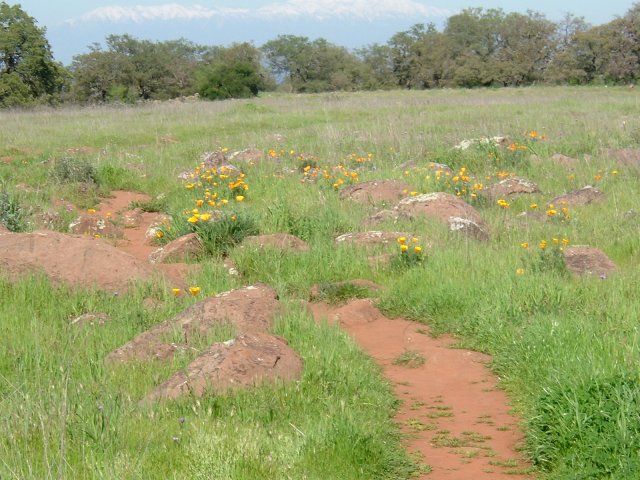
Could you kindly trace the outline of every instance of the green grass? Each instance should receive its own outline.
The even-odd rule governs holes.
[[[0,478],[408,478],[413,466],[401,448],[397,427],[389,420],[397,404],[377,369],[337,327],[317,326],[295,305],[308,297],[310,287],[361,278],[380,283],[379,306],[391,316],[403,316],[429,325],[431,334],[454,332],[461,345],[492,354],[492,367],[525,423],[526,451],[541,478],[633,478],[638,462],[640,420],[637,411],[640,334],[637,329],[640,249],[639,170],[615,164],[603,154],[605,148],[635,147],[640,139],[637,94],[624,88],[546,88],[365,93],[297,96],[275,95],[245,101],[67,109],[1,113],[0,154],[0,183],[9,200],[5,220],[19,211],[20,226],[39,229],[39,217],[61,197],[83,209],[93,206],[112,189],[143,190],[154,199],[142,208],[173,214],[176,232],[190,231],[187,219],[197,199],[176,176],[195,168],[203,151],[252,147],[279,152],[276,159],[242,167],[249,188],[244,203],[231,202],[230,214],[247,215],[251,223],[208,232],[210,254],[229,252],[243,278],[229,278],[216,261],[205,257],[203,272],[191,279],[206,292],[218,292],[260,280],[275,288],[288,309],[274,328],[303,356],[306,371],[299,382],[241,393],[141,406],[138,402],[189,360],[185,356],[168,365],[105,366],[104,356],[137,334],[183,310],[192,299],[174,298],[164,285],[147,285],[119,298],[98,292],[54,287],[42,278],[0,282]],[[397,245],[370,249],[335,245],[336,235],[366,229],[361,223],[374,209],[340,201],[332,183],[343,174],[332,168],[342,163],[355,170],[360,182],[386,178],[402,179],[420,193],[451,189],[451,184],[436,180],[426,163],[444,162],[457,171],[464,166],[475,182],[490,184],[502,170],[536,181],[542,193],[510,200],[508,210],[486,201],[475,204],[490,229],[490,241],[480,242],[453,236],[438,222],[402,219],[379,226],[417,235],[428,256],[411,268],[371,268],[367,257],[385,252],[400,256]],[[571,244],[588,244],[604,250],[620,268],[608,278],[575,278],[537,252],[540,239],[568,238]],[[607,193],[607,202],[571,208],[569,222],[518,216],[535,202],[542,213],[551,197],[592,184]],[[299,253],[236,246],[246,232],[295,234],[309,243],[311,251]],[[496,134],[530,146],[540,159],[531,159],[528,152],[493,152],[478,147],[462,153],[451,148],[462,140]],[[67,150],[81,145],[99,149],[70,162],[91,173],[93,186],[78,180],[62,183],[55,162],[71,157]],[[317,165],[332,177],[304,183],[298,153],[312,154]],[[102,326],[71,328],[68,320],[85,312],[108,312],[110,320]],[[569,172],[547,159],[556,152],[579,158],[579,166]],[[149,295],[164,302],[158,310],[146,310],[141,301]],[[361,166],[348,164],[350,156],[371,153],[372,160]],[[336,300],[362,295],[363,291],[327,291]],[[525,134],[533,129],[548,139],[534,142]],[[417,168],[397,168],[409,159],[417,162]],[[172,135],[178,143],[162,143],[164,135]],[[221,330],[213,340],[233,333]]]

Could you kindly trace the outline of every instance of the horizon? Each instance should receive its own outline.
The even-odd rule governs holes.
[[[443,29],[448,18],[466,8],[477,8],[462,1],[384,0],[295,0],[272,1],[258,0],[238,2],[231,7],[227,0],[193,3],[187,0],[172,0],[170,4],[152,0],[139,0],[136,5],[121,6],[98,0],[81,0],[42,2],[38,0],[28,0],[9,4],[20,4],[23,10],[37,21],[37,25],[44,28],[55,59],[68,66],[74,56],[87,53],[90,46],[97,43],[103,46],[107,36],[128,34],[138,39],[156,42],[181,39],[208,46],[224,46],[239,42],[248,42],[258,46],[281,35],[297,35],[312,39],[323,38],[332,43],[352,50],[374,44],[385,44],[397,33],[410,29],[413,25],[434,23],[439,30]],[[533,9],[524,1],[495,0],[480,2],[483,9],[500,8],[506,13],[525,13],[529,10],[541,13],[549,20],[557,22],[567,13],[583,18],[593,26],[607,23],[624,14],[636,3],[622,0],[610,0],[605,8],[586,5],[575,0],[561,2],[543,0],[537,1]]]

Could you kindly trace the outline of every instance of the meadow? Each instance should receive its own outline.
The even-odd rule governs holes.
[[[517,89],[448,90],[298,95],[265,95],[255,99],[0,112],[0,220],[15,231],[36,229],[40,213],[57,208],[56,228],[64,232],[73,216],[53,201],[62,197],[82,209],[90,209],[113,190],[137,190],[151,196],[148,208],[170,214],[174,220],[158,240],[159,244],[193,230],[204,238],[209,254],[190,281],[201,293],[174,297],[170,284],[142,284],[118,297],[98,290],[56,286],[40,275],[12,282],[0,271],[0,479],[37,478],[410,479],[429,458],[416,460],[403,451],[401,434],[391,418],[398,403],[376,365],[337,327],[316,324],[300,304],[312,286],[359,278],[382,285],[375,302],[385,313],[426,323],[434,334],[454,333],[462,346],[492,355],[492,366],[522,419],[526,440],[522,454],[531,459],[536,479],[636,478],[640,467],[640,335],[637,324],[640,312],[640,166],[617,164],[605,150],[640,146],[640,103],[637,91],[623,87],[532,87]],[[276,289],[286,308],[274,327],[305,360],[301,381],[242,392],[142,405],[139,401],[183,364],[107,366],[103,357],[139,333],[181,311],[204,296],[261,281]],[[448,231],[447,226],[427,219],[386,220],[374,229],[407,231],[424,240],[421,262],[394,262],[388,267],[371,267],[365,249],[335,246],[336,235],[370,229],[362,224],[376,209],[340,199],[339,191],[347,185],[382,179],[400,179],[414,188],[407,195],[443,191],[456,193],[475,206],[489,227],[490,239],[481,242]],[[177,178],[181,172],[197,169],[203,152],[241,150],[250,146],[265,152],[266,161],[243,164],[243,182],[229,189],[221,181],[225,231],[191,220],[204,188]],[[591,245],[604,251],[619,268],[608,277],[571,275],[558,260],[564,239],[568,245]],[[309,252],[285,254],[237,247],[237,240],[249,232],[294,234],[311,245]],[[534,181],[542,192],[496,202],[481,195],[486,186],[514,175]],[[585,186],[593,185],[606,194],[606,201],[548,214],[550,198]],[[62,181],[56,166],[67,162],[91,172],[92,184]],[[98,328],[77,328],[68,321],[87,311],[107,312],[111,320]],[[453,147],[465,139],[507,136],[505,146],[478,144],[464,151]],[[560,166],[550,158],[556,152],[578,159],[575,168]],[[234,261],[241,277],[229,276],[219,257],[224,254]],[[429,166],[431,162],[448,165],[455,173],[446,177]],[[395,245],[378,249],[402,260],[403,252]],[[149,310],[142,301],[149,296],[163,303]]]

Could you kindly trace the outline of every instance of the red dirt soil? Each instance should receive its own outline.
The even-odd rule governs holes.
[[[485,365],[491,358],[481,353],[460,349],[451,348],[456,341],[449,337],[431,338],[425,325],[401,319],[389,319],[374,307],[370,299],[351,301],[343,306],[332,306],[322,303],[310,304],[309,308],[318,322],[325,319],[330,323],[338,323],[381,367],[384,374],[392,384],[395,394],[402,402],[396,418],[407,437],[405,444],[409,452],[417,454],[425,464],[430,465],[432,472],[418,477],[427,480],[489,480],[499,478],[520,480],[533,478],[523,473],[530,467],[516,449],[524,438],[518,427],[518,419],[510,413],[509,402],[505,393],[497,387],[498,380]],[[424,358],[424,365],[412,366],[394,364],[395,359],[408,352],[415,352]]]
[[[124,238],[116,240],[113,245],[137,258],[148,262],[149,254],[159,247],[151,244],[145,235],[148,228],[159,215],[156,213],[142,212],[142,217],[138,226],[124,228]],[[136,192],[120,191],[112,191],[110,197],[103,200],[96,208],[96,213],[102,215],[110,214],[114,217],[131,210],[130,204],[135,201],[142,202],[151,199],[148,195]],[[200,267],[196,264],[176,263],[156,264],[156,267],[166,273],[170,279],[176,280],[177,285],[187,285],[186,279],[189,273],[197,271]]]

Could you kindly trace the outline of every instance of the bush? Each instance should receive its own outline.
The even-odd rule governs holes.
[[[83,183],[98,184],[98,173],[94,166],[85,160],[68,157],[64,157],[56,161],[53,169],[52,176],[58,183]]]
[[[12,232],[25,232],[28,228],[27,219],[27,213],[21,205],[16,197],[4,191],[0,193],[0,223]]]

